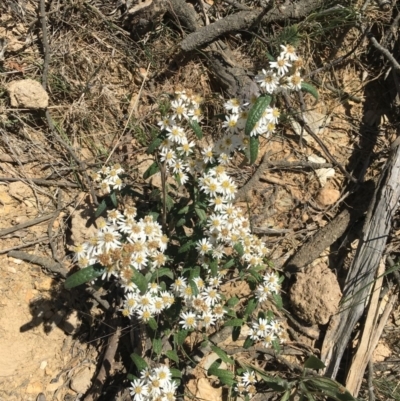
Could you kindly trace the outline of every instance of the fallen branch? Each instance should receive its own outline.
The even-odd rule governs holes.
[[[93,382],[93,384],[87,395],[84,399],[86,401],[93,401],[97,400],[100,396],[104,385],[108,376],[113,368],[115,356],[121,334],[121,328],[122,327],[118,326],[113,334],[110,339],[105,352],[101,367],[96,377]]]
[[[220,36],[232,32],[249,29],[254,24],[258,21],[264,10],[256,10],[252,11],[242,11],[226,17],[199,29],[195,32],[188,35],[181,43],[182,50],[186,51],[190,51],[202,46],[213,41]],[[304,17],[321,5],[322,0],[305,0],[294,3],[288,0],[285,3],[268,11],[262,18],[262,22],[280,21],[288,19],[296,19]]]
[[[26,179],[38,185],[49,186],[65,187],[74,188],[79,188],[79,185],[72,183],[64,181],[60,181],[41,179],[32,178],[28,178]],[[0,175],[0,181],[13,182],[23,181],[25,180],[21,178],[11,177],[1,177]]]
[[[42,216],[14,226],[0,231],[0,237],[2,237],[8,234],[10,234],[22,229],[27,228],[32,226],[43,222],[49,220],[53,218],[55,214],[53,213],[51,214]]]
[[[46,236],[30,242],[29,242],[17,245],[9,248],[3,249],[0,250],[0,254],[4,254],[9,252],[18,250],[24,248],[41,243],[48,241],[50,239]]]
[[[67,144],[59,135],[55,126],[52,118],[48,109],[46,109],[45,116],[48,126],[54,137],[60,145],[67,149],[70,155],[79,167],[86,182],[86,184],[89,190],[94,204],[98,205],[97,197],[95,193],[92,185],[86,170],[87,170],[85,164],[79,158],[76,154],[72,147]],[[41,23],[42,31],[42,40],[44,56],[44,61],[42,79],[42,85],[45,91],[47,90],[48,78],[48,72],[50,60],[50,48],[48,38],[47,28],[46,21],[45,4],[45,0],[40,0],[39,11],[39,18]]]
[[[367,298],[374,277],[382,257],[391,227],[392,219],[397,209],[400,198],[400,184],[398,178],[400,174],[400,150],[399,141],[395,140],[392,146],[388,161],[380,175],[380,179],[369,207],[363,229],[354,260],[347,276],[343,292],[343,298],[342,309],[332,321],[326,335],[323,345],[321,355],[326,367],[326,375],[335,378],[337,374],[343,355],[355,326],[364,312]]]

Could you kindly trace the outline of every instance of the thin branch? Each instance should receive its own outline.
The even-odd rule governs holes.
[[[30,178],[25,178],[27,179],[38,185],[49,186],[67,187],[72,188],[79,188],[79,185],[74,183],[63,181],[59,181],[42,179]],[[0,181],[13,182],[23,181],[25,180],[21,178],[11,177],[4,177],[0,176]]]
[[[18,224],[14,226],[0,231],[0,237],[16,232],[16,231],[24,229],[43,222],[53,218],[55,214],[56,213],[52,213],[52,214],[45,215],[23,223]]]
[[[45,114],[46,120],[49,127],[56,140],[64,147],[67,149],[70,155],[74,160],[80,168],[84,178],[87,186],[91,194],[92,200],[95,205],[98,205],[97,197],[95,193],[92,185],[86,170],[87,170],[85,164],[78,157],[72,147],[67,144],[59,135],[55,126],[52,118],[48,109],[46,109]],[[45,90],[47,89],[48,71],[50,60],[50,56],[51,54],[49,45],[46,21],[45,6],[45,0],[40,0],[40,6],[39,11],[42,30],[42,37],[44,56],[44,62],[42,80],[42,85]]]
[[[378,43],[378,42],[371,32],[370,31],[367,35],[368,38],[374,47],[382,53],[390,62],[395,70],[400,73],[400,65],[389,51],[389,50],[384,47]]]

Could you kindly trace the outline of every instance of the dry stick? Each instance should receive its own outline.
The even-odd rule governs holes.
[[[252,8],[237,2],[233,0],[223,0],[224,3],[227,3],[233,6],[239,10],[246,11],[250,11],[254,10]]]
[[[369,401],[375,401],[374,387],[373,382],[373,377],[374,373],[373,368],[373,361],[371,357],[368,363],[368,387]]]
[[[67,144],[59,135],[51,117],[50,112],[46,108],[45,115],[50,130],[56,139],[61,145],[67,149],[70,155],[78,165],[83,175],[92,198],[93,204],[98,205],[97,197],[94,191],[93,187],[86,171],[86,167],[84,163],[78,157],[72,147]],[[48,72],[50,60],[50,50],[48,38],[46,21],[45,4],[45,0],[40,0],[40,7],[39,11],[42,30],[42,34],[44,57],[44,62],[42,78],[42,85],[45,91],[47,90]]]
[[[49,186],[68,187],[73,188],[79,188],[79,185],[72,183],[63,181],[59,181],[42,179],[30,178],[26,178],[28,179],[34,183],[38,185]],[[13,182],[23,181],[23,179],[22,178],[10,177],[4,177],[0,176],[0,181]]]
[[[374,47],[382,53],[390,62],[395,70],[400,73],[400,65],[389,51],[389,50],[384,47],[378,43],[378,42],[371,32],[370,31],[367,35],[368,38]]]
[[[59,259],[57,253],[57,248],[55,244],[53,239],[54,239],[52,231],[53,225],[56,219],[57,219],[61,212],[63,208],[62,201],[62,194],[63,194],[61,189],[58,190],[57,203],[57,208],[54,214],[54,216],[50,221],[48,225],[48,237],[50,241],[50,245],[53,259],[57,261],[58,263],[62,264],[62,260]]]
[[[45,242],[49,240],[48,236],[37,239],[37,240],[25,243],[12,247],[0,250],[0,254],[2,254],[17,250],[41,243]]]
[[[2,237],[8,234],[10,234],[28,227],[41,223],[50,219],[54,217],[55,213],[50,214],[46,215],[28,221],[0,231],[0,237]]]
[[[104,385],[108,375],[112,369],[114,364],[114,360],[118,345],[119,340],[121,335],[121,327],[118,326],[113,334],[110,339],[99,371],[88,394],[84,399],[86,401],[93,401],[97,400],[100,396]]]
[[[297,115],[292,106],[289,97],[287,93],[283,92],[284,98],[288,108],[292,113],[293,117],[299,124],[303,128],[308,132],[319,145],[325,154],[332,163],[339,168],[342,173],[352,182],[356,183],[359,181],[351,175],[351,174],[347,172],[345,168],[339,163],[335,159],[322,141],[313,131],[305,121],[304,119]]]
[[[257,22],[260,18],[268,22],[284,20],[288,18],[301,18],[317,8],[322,4],[322,0],[305,0],[294,3],[288,0],[284,4],[271,10],[266,10],[242,11],[226,17],[211,24],[200,28],[186,37],[181,43],[182,50],[186,51],[190,51],[203,45],[211,42],[220,36],[228,33],[247,29]]]
[[[20,163],[24,164],[26,163],[33,162],[33,160],[25,159],[19,159],[18,161],[10,155],[6,154],[0,154],[0,162],[13,163]]]
[[[386,164],[382,172],[367,213],[355,257],[349,270],[343,290],[343,299],[346,303],[340,313],[332,320],[325,337],[321,353],[321,358],[327,367],[326,374],[333,378],[336,377],[342,358],[354,328],[364,312],[366,298],[372,281],[386,245],[391,226],[392,219],[396,211],[400,197],[400,186],[398,180],[400,173],[400,145],[392,147]]]
[[[66,279],[68,271],[64,266],[59,263],[53,261],[52,259],[34,255],[19,251],[9,251],[7,256],[11,257],[35,264],[41,265],[43,267],[56,274],[58,274],[62,277]],[[97,291],[90,287],[89,287],[84,290],[93,298],[106,310],[110,309],[110,305],[107,301],[102,299],[100,295]]]

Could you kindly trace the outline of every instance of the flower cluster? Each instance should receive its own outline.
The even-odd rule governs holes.
[[[243,253],[240,260],[248,267],[252,267],[263,265],[263,259],[268,255],[268,250],[259,238],[251,234],[249,219],[243,215],[242,210],[232,204],[237,188],[234,182],[225,172],[225,167],[220,165],[210,169],[199,179],[199,187],[209,198],[209,202],[212,212],[207,221],[207,237],[199,241],[197,245],[197,249],[200,255],[207,255],[219,260],[225,255],[225,247],[231,248],[238,244],[242,245]]]
[[[263,278],[263,280],[262,284],[258,285],[256,289],[255,295],[259,302],[262,302],[266,300],[271,294],[275,294],[279,293],[280,289],[280,280],[278,275],[274,273],[266,273]]]
[[[119,175],[124,172],[124,171],[119,164],[116,164],[110,168],[110,167],[103,166],[99,171],[95,172],[91,172],[91,176],[94,182],[98,182],[100,187],[100,191],[104,194],[108,194],[114,189],[121,190],[124,186],[124,185]]]
[[[285,335],[281,326],[279,322],[273,319],[269,319],[259,318],[257,322],[253,322],[251,327],[249,333],[250,338],[254,341],[261,341],[263,346],[267,348],[272,346],[275,341],[283,342]]]
[[[236,393],[240,396],[248,396],[249,398],[253,397],[256,393],[256,387],[257,379],[255,373],[252,371],[247,371],[242,374],[243,375],[237,376],[237,384],[234,389]]]
[[[119,210],[109,210],[106,219],[101,218],[97,220],[98,231],[89,241],[74,247],[75,259],[81,268],[91,265],[99,264],[105,268],[102,279],[117,278],[127,293],[124,305],[122,309],[124,315],[129,316],[135,312],[145,322],[166,308],[170,307],[174,301],[172,294],[162,290],[157,284],[149,283],[149,290],[141,296],[139,290],[132,280],[136,271],[146,270],[152,271],[163,266],[167,259],[164,253],[167,247],[168,239],[162,232],[161,227],[150,215],[137,219],[137,209],[133,206],[125,208],[122,214]]]
[[[181,313],[179,322],[183,328],[189,330],[196,329],[200,330],[203,328],[207,329],[219,320],[223,318],[226,312],[221,302],[221,296],[219,292],[219,287],[221,283],[221,276],[214,277],[209,277],[205,280],[199,277],[193,279],[193,285],[188,284],[184,277],[177,278],[171,288],[176,294],[182,297],[185,303],[186,311]]]
[[[176,399],[175,394],[177,387],[177,383],[171,379],[171,371],[167,366],[163,365],[151,369],[147,368],[142,371],[140,378],[133,381],[130,388],[130,393],[134,401],[154,401],[158,400],[173,401]]]
[[[281,44],[282,51],[276,61],[270,62],[270,69],[268,70],[263,69],[261,73],[256,76],[256,81],[264,92],[271,94],[277,93],[282,90],[301,90],[302,79],[300,75],[300,70],[303,66],[303,62],[301,58],[297,56],[295,48],[290,45],[285,46]]]

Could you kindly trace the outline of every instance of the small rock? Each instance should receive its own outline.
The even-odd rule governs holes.
[[[317,197],[317,199],[318,203],[322,206],[328,206],[334,204],[338,200],[340,196],[340,192],[339,191],[335,189],[331,189],[327,187],[323,187],[325,188],[322,188]]]
[[[42,383],[39,381],[34,381],[29,383],[26,389],[26,393],[31,394],[37,394],[41,392],[42,392],[43,388]]]
[[[209,382],[206,378],[200,378],[197,382],[197,390],[195,395],[196,399],[200,399],[210,401],[222,401],[222,387],[218,388],[214,388]]]
[[[336,277],[328,267],[323,262],[316,265],[308,267],[304,273],[298,273],[296,283],[291,287],[290,294],[290,301],[298,317],[313,325],[318,324],[323,325],[327,324],[331,316],[337,312],[339,303],[341,298],[341,291]]]
[[[17,273],[17,271],[14,267],[8,266],[7,265],[7,270],[9,273],[13,273],[13,274]]]
[[[45,291],[49,291],[54,288],[53,279],[49,277],[46,277],[44,278],[38,282],[36,282],[34,283],[35,289],[42,292]]]
[[[41,362],[40,367],[41,370],[45,370],[47,365],[47,361],[45,360]]]
[[[63,386],[64,382],[60,377],[57,381],[52,382],[52,381],[48,384],[46,388],[46,392],[54,392],[62,386]]]
[[[390,357],[392,353],[390,348],[385,344],[381,342],[377,344],[377,346],[373,352],[372,357],[373,362],[375,363],[384,361],[386,358]]]
[[[49,98],[47,92],[43,88],[41,84],[37,81],[30,79],[25,79],[23,80],[13,81],[6,86],[9,93],[12,107],[39,109],[48,108]]]
[[[71,335],[76,333],[76,332],[79,328],[81,324],[81,322],[78,316],[78,312],[77,311],[73,311],[72,313],[68,315],[61,325],[60,328],[62,328],[66,333]]]
[[[91,365],[91,366],[86,367],[76,373],[76,374],[72,379],[70,384],[70,388],[77,393],[83,394],[90,388],[91,382],[95,369],[95,367]]]

